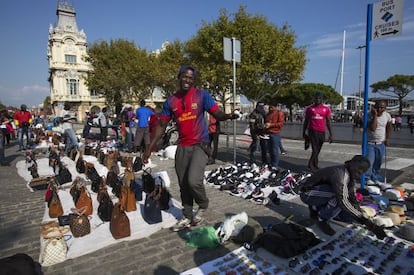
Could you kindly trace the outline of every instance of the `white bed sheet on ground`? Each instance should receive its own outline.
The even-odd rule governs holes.
[[[93,208],[93,213],[90,217],[91,233],[85,236],[78,238],[73,237],[67,240],[68,249],[67,258],[75,258],[95,251],[112,244],[122,241],[128,241],[147,237],[156,232],[164,228],[168,228],[174,225],[181,215],[181,204],[173,198],[170,203],[170,209],[167,211],[162,211],[162,222],[155,224],[149,224],[145,222],[141,214],[144,205],[145,197],[145,193],[143,193],[143,200],[137,203],[137,211],[126,212],[130,222],[131,236],[117,240],[113,238],[109,228],[109,222],[103,223],[97,214],[97,209],[99,204],[96,198],[97,194],[92,192],[90,192],[92,198]],[[64,214],[69,214],[74,206],[73,200],[69,192],[69,187],[64,190],[59,190],[58,194],[60,198],[64,212]],[[47,203],[45,203],[45,209],[43,219],[43,221],[56,220],[49,217]],[[114,203],[118,201],[118,198],[111,196]],[[107,193],[112,194],[110,186]]]

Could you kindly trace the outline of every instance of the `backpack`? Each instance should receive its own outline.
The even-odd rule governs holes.
[[[274,224],[270,229],[261,234],[251,243],[250,248],[253,250],[257,250],[260,246],[275,255],[286,259],[304,253],[305,251],[321,242],[312,232],[307,230],[305,227],[290,222],[286,223]]]

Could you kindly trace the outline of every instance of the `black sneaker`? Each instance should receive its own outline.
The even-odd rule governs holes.
[[[311,219],[317,219],[318,217],[318,212],[315,210],[310,206],[308,206],[309,210],[309,215]]]
[[[327,221],[319,221],[316,223],[319,229],[324,233],[330,236],[334,235],[336,233],[334,229],[329,225]]]

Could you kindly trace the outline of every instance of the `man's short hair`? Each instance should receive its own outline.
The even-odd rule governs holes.
[[[182,65],[180,68],[180,69],[177,76],[178,80],[180,78],[181,74],[185,73],[188,70],[192,70],[193,72],[194,77],[198,76],[197,75],[197,71],[193,66],[189,65]]]

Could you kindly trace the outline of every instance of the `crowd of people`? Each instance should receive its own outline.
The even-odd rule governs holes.
[[[194,67],[186,65],[181,67],[178,73],[178,90],[166,99],[160,112],[146,105],[145,99],[140,101],[140,105],[135,111],[129,103],[124,105],[120,113],[109,117],[107,108],[102,108],[97,115],[87,112],[82,137],[86,139],[90,138],[92,126],[101,129],[97,139],[102,142],[107,141],[109,127],[115,131],[116,138],[122,145],[122,149],[128,152],[141,152],[143,163],[147,163],[152,152],[157,149],[158,143],[165,133],[169,122],[174,121],[179,136],[176,153],[175,169],[180,187],[183,216],[172,229],[176,231],[202,222],[209,203],[203,181],[206,165],[214,164],[217,157],[221,121],[240,118],[236,112],[227,114],[220,110],[217,103],[208,91],[199,89],[194,86],[198,71]],[[308,164],[308,169],[313,175],[303,189],[301,197],[304,202],[309,205],[310,215],[318,218],[321,229],[329,234],[333,232],[326,221],[340,214],[339,208],[355,219],[367,224],[377,235],[382,236],[383,232],[365,220],[355,204],[344,202],[344,192],[352,193],[354,180],[362,176],[368,184],[382,184],[383,178],[380,171],[386,149],[389,144],[390,136],[394,120],[386,110],[386,100],[378,100],[369,113],[368,122],[368,143],[366,156],[358,156],[349,161],[345,162],[345,166],[319,169],[319,155],[325,141],[333,142],[330,108],[323,103],[324,95],[317,91],[314,95],[314,102],[304,110],[303,137],[306,149],[311,148],[311,154]],[[278,109],[276,102],[266,103],[258,102],[254,110],[248,115],[250,135],[252,140],[249,150],[250,164],[258,164],[255,154],[259,146],[261,153],[261,165],[266,165],[272,169],[279,169],[280,154],[287,154],[282,144],[281,135],[286,118],[284,112]],[[13,117],[5,111],[1,111],[0,152],[0,165],[7,165],[4,154],[4,145],[10,141],[10,136],[16,132],[20,152],[29,148],[32,138],[31,125],[43,122],[29,112],[26,105],[22,104],[20,110],[16,111]],[[72,127],[76,117],[72,115],[70,103],[66,103],[54,126],[61,126],[67,155],[72,148],[80,148],[80,141]],[[329,194],[323,201],[317,194]],[[396,130],[401,122],[395,118]],[[199,206],[194,214],[194,204]],[[334,208],[332,202],[334,197],[336,202]]]

